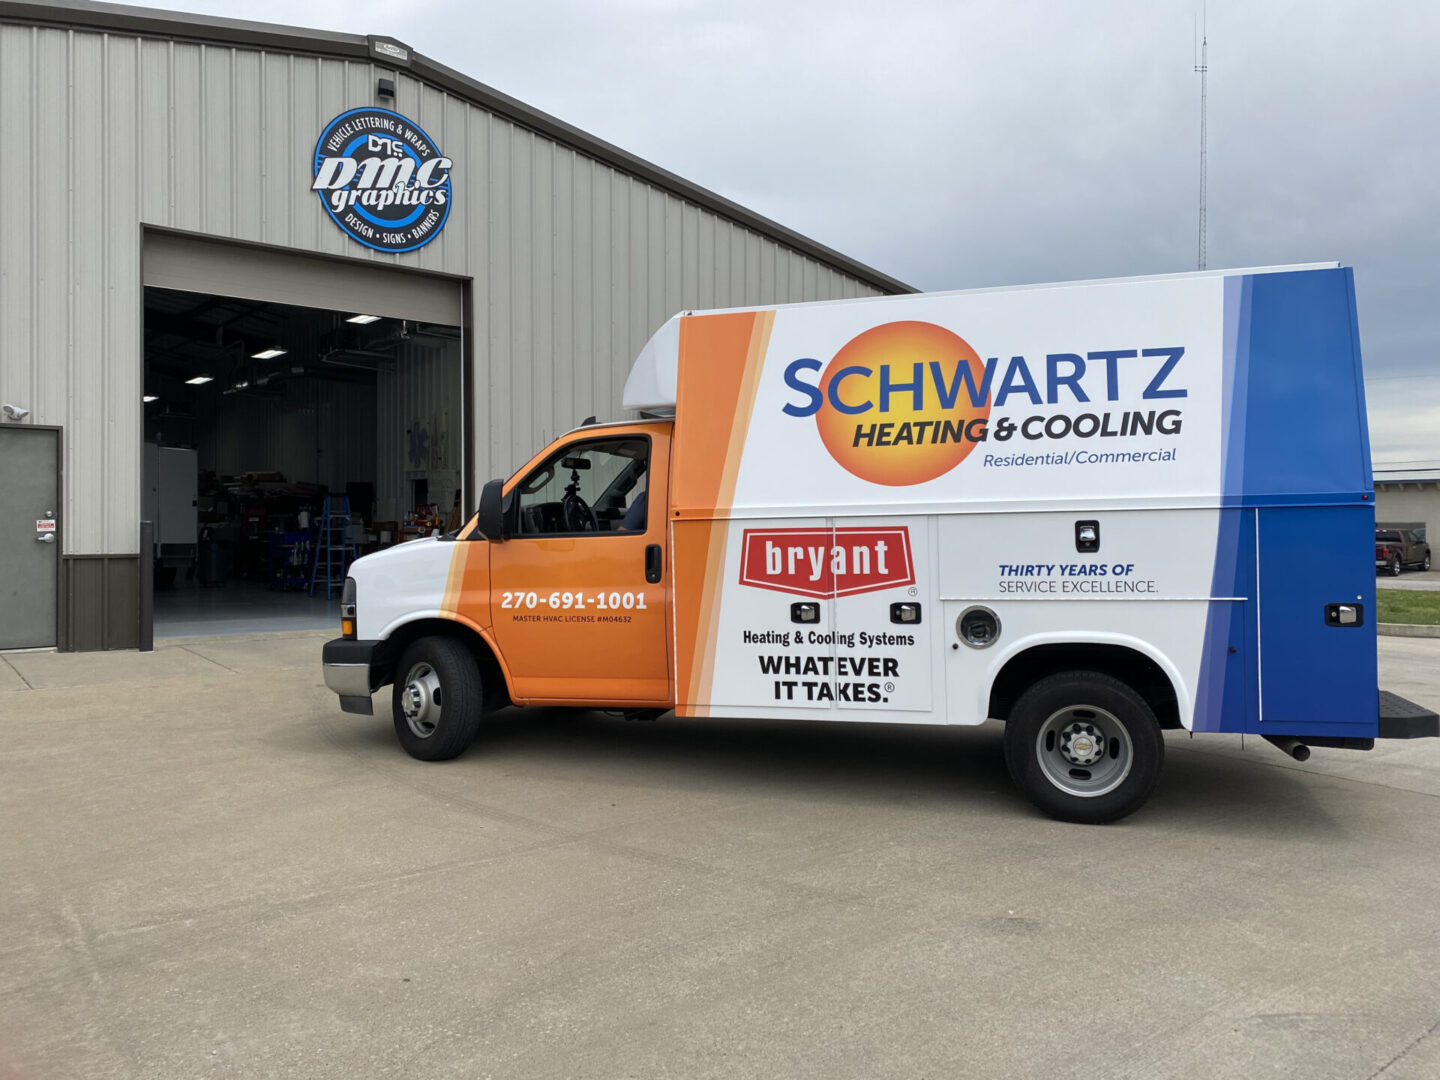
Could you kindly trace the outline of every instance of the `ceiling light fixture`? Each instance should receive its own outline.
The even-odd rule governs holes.
[[[287,354],[288,350],[276,347],[272,347],[253,354],[251,358],[259,360],[267,360],[279,357]]]
[[[187,385],[202,385],[212,381],[213,377],[208,375],[198,375],[186,380]]]
[[[357,314],[346,319],[345,321],[352,324],[365,325],[378,321],[381,317],[379,316],[363,314]]]
[[[158,396],[147,394],[142,397],[142,403],[150,403],[158,400]]]

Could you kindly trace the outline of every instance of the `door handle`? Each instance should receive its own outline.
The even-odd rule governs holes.
[[[53,544],[55,540],[54,533],[45,533],[36,536],[37,542],[41,542],[49,544]]]
[[[1364,623],[1364,616],[1363,603],[1334,603],[1325,605],[1325,625],[1336,627],[1362,627]]]
[[[663,559],[661,546],[657,544],[651,544],[646,547],[645,554],[645,580],[651,584],[659,583],[662,577],[663,569]]]

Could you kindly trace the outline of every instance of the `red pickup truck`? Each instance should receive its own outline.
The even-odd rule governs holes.
[[[1376,529],[1375,546],[1375,563],[1377,571],[1384,570],[1392,576],[1399,576],[1403,567],[1409,566],[1427,572],[1431,566],[1431,552],[1428,544],[1412,529],[1382,529]]]

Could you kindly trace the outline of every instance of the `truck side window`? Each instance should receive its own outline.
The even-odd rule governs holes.
[[[626,437],[590,440],[566,445],[534,469],[517,487],[520,535],[565,535],[643,531],[645,526],[649,439]]]

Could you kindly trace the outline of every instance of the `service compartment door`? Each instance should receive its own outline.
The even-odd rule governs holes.
[[[931,712],[936,698],[935,680],[942,669],[935,654],[935,628],[941,616],[932,562],[931,521],[923,517],[837,520],[831,548],[831,568],[835,590],[835,707],[844,710]]]
[[[714,590],[718,597],[718,617],[714,619],[708,642],[702,632],[693,646],[682,643],[681,649],[694,649],[695,677],[684,680],[696,711],[719,716],[744,715],[763,718],[778,711],[790,716],[794,710],[830,712],[834,709],[835,613],[830,566],[834,530],[828,518],[749,519],[727,523],[677,523],[677,537],[687,528],[699,534],[711,528],[725,529],[725,555]],[[677,626],[689,625],[684,612],[679,612]]]
[[[1259,604],[1260,733],[1373,737],[1378,723],[1375,577],[1369,553],[1373,551],[1373,508],[1366,506],[1262,509],[1258,510]],[[1362,604],[1364,621],[1356,625],[1327,625],[1325,608],[1332,604]]]

